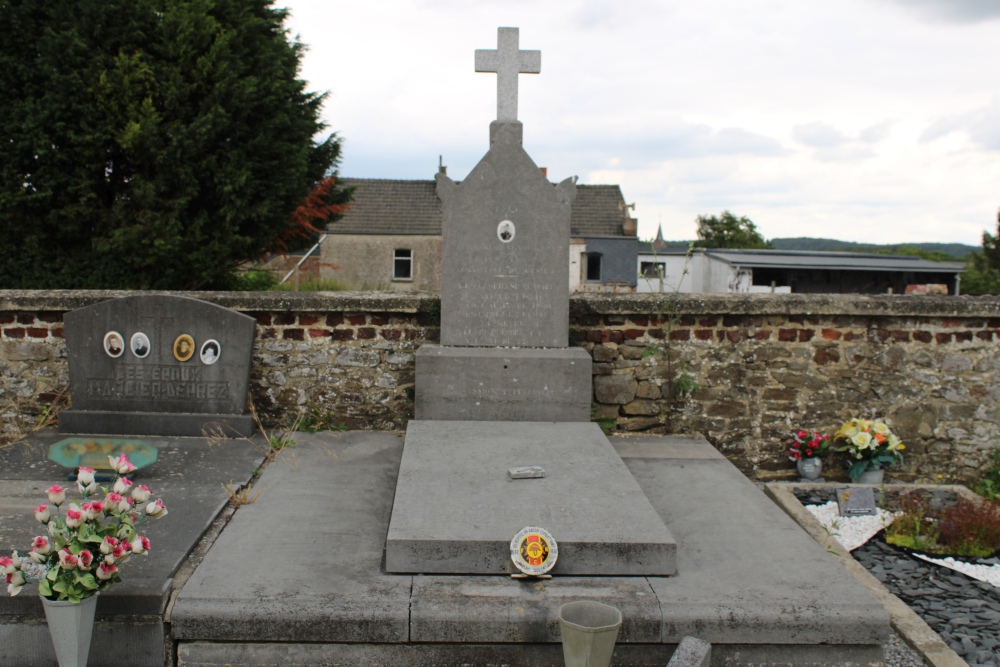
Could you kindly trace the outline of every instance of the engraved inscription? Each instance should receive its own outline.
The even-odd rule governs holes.
[[[140,365],[123,365],[116,369],[112,378],[88,378],[86,386],[87,397],[95,400],[150,399],[166,399],[186,401],[197,401],[227,399],[230,395],[230,381],[204,380],[202,368],[159,365],[144,366]]]

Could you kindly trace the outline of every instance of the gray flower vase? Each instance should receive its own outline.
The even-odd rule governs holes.
[[[59,667],[87,667],[98,594],[94,594],[75,604],[68,601],[53,601],[40,596],[42,602]]]
[[[819,478],[822,468],[822,461],[817,457],[807,457],[799,459],[796,463],[796,467],[801,478],[807,480],[815,480]]]

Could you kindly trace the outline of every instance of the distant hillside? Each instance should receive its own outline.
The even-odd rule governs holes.
[[[901,248],[913,247],[928,251],[942,252],[959,260],[964,260],[968,254],[981,250],[978,246],[974,246],[957,243],[918,243],[880,244],[869,244],[819,238],[801,237],[797,238],[775,238],[770,240],[775,249],[788,250],[844,251],[851,252],[874,252],[887,250],[895,252]]]

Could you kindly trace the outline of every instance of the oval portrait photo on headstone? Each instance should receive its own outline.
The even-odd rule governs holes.
[[[103,341],[103,345],[106,353],[113,358],[119,358],[123,353],[125,348],[123,336],[116,331],[110,331],[105,334]]]
[[[511,242],[514,238],[516,232],[514,224],[509,220],[503,220],[498,224],[497,235],[500,240],[505,243]]]
[[[145,333],[139,332],[133,334],[130,340],[130,349],[134,356],[138,358],[144,358],[148,356],[151,348],[149,338]]]
[[[218,361],[221,353],[221,347],[218,341],[214,339],[210,339],[203,344],[200,350],[200,359],[204,365],[212,365]]]
[[[173,353],[176,359],[181,362],[188,361],[193,355],[195,351],[195,346],[193,338],[187,334],[183,334],[178,336],[173,345]]]

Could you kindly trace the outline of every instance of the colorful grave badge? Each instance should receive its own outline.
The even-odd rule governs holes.
[[[558,555],[558,546],[552,535],[542,528],[528,526],[519,531],[510,543],[511,557],[518,570],[527,575],[536,576],[542,575],[550,571],[555,565]]]
[[[158,460],[158,449],[150,443],[133,439],[71,437],[52,444],[49,450],[49,459],[67,468],[88,467],[97,470],[111,470],[109,455],[116,458],[124,453],[137,470],[149,466]]]

